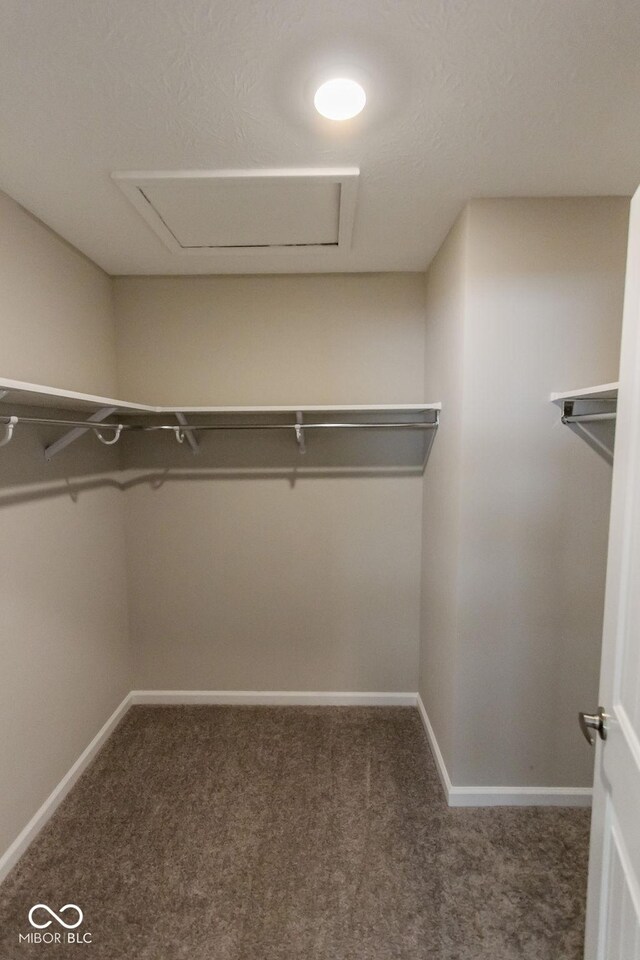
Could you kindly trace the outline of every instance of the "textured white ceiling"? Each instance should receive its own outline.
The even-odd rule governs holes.
[[[0,67],[0,187],[113,274],[419,270],[425,268],[466,199],[480,196],[630,194],[640,181],[640,2],[634,0],[219,0],[1,0],[0,21],[3,49]],[[362,170],[353,246],[349,253],[267,254],[182,256],[166,249],[110,179],[111,171],[355,165]],[[368,105],[359,118],[340,126],[319,118],[312,109],[312,94],[321,80],[348,71],[367,88]]]

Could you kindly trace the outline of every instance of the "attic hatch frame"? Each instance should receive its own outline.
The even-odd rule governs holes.
[[[112,173],[111,177],[147,224],[171,252],[183,256],[215,257],[240,256],[254,254],[324,255],[338,251],[343,252],[350,249],[355,218],[357,191],[360,172],[359,167],[341,167],[337,168],[293,168],[157,171],[121,171]],[[215,183],[257,184],[264,183],[280,184],[295,183],[301,185],[336,184],[340,192],[336,243],[264,244],[247,245],[183,246],[145,193],[145,185],[162,182],[210,180]]]

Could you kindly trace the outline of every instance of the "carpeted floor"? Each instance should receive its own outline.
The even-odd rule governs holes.
[[[135,707],[0,889],[0,958],[85,957],[91,960],[372,960],[577,960],[581,957],[589,815],[585,810],[553,809],[447,809],[416,710],[399,708]],[[68,903],[79,904],[86,917],[78,932],[91,933],[91,946],[18,943],[18,934],[29,932],[28,911],[38,901],[56,910]]]

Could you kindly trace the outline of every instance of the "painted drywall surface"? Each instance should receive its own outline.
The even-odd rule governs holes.
[[[628,202],[618,198],[474,201],[468,209],[463,353],[463,397],[459,500],[456,667],[451,712],[454,734],[446,757],[453,782],[458,785],[590,785],[593,757],[577,730],[577,712],[597,702],[611,469],[579,436],[559,423],[559,411],[549,403],[549,392],[616,380],[624,278]],[[434,641],[427,632],[422,639],[428,650]]]
[[[291,435],[242,434],[202,436],[202,454],[194,458],[167,436],[126,445],[129,488],[126,497],[132,635],[136,658],[137,687],[208,689],[414,690],[417,676],[422,489],[419,462],[397,437],[308,436],[306,455],[301,458]],[[233,404],[409,402],[423,397],[424,291],[422,275],[393,276],[184,279],[129,279],[115,282],[124,393],[199,403]]]
[[[464,356],[465,372],[460,589],[462,604],[460,626],[459,691],[456,707],[458,738],[453,774],[456,783],[494,783],[591,785],[593,756],[578,731],[577,713],[597,703],[610,495],[611,467],[582,440],[559,422],[559,412],[547,402],[550,391],[617,380],[627,237],[628,201],[620,198],[486,201],[470,204],[467,295]]]
[[[115,336],[110,279],[105,273],[31,216],[10,198],[0,192],[0,287],[3,296],[0,305],[1,373],[3,377],[109,396],[117,396],[117,383],[115,359]]]
[[[458,572],[463,372],[462,358],[465,310],[466,261],[468,218],[466,211],[459,217],[427,273],[426,300],[425,383],[428,393],[438,397],[443,403],[440,431],[424,476],[420,671],[419,690],[439,745],[447,764],[452,760],[455,713],[455,683],[458,619]]]
[[[288,479],[209,478],[205,481],[183,479],[152,490],[144,483],[127,492],[132,631],[136,658],[136,686],[146,689],[325,690],[401,691],[414,689],[417,668],[420,495],[420,479],[304,478],[291,485]]]
[[[423,401],[423,276],[418,274],[351,275],[250,277],[128,278],[114,280],[120,384],[121,392],[141,402],[187,404],[323,404],[418,402]]]
[[[117,457],[86,437],[64,453],[64,460],[45,465],[42,455],[43,433],[18,429],[10,447],[10,463],[4,464],[9,448],[0,451],[0,542],[3,546],[3,569],[0,585],[2,628],[0,635],[0,723],[3,733],[0,742],[0,852],[5,850],[65,774],[132,686],[128,635],[122,497],[117,485]],[[49,431],[49,441],[59,434]]]
[[[2,552],[0,654],[0,854],[9,846],[131,688],[128,639],[122,494],[117,485],[118,456],[88,435],[50,464],[44,462],[43,445],[61,435],[59,431],[17,426],[12,442],[0,450],[0,544]],[[108,278],[5,197],[0,197],[0,273],[3,296],[0,308],[1,375],[84,390],[115,392],[115,361],[111,294]],[[22,412],[13,404],[3,404],[8,413]]]

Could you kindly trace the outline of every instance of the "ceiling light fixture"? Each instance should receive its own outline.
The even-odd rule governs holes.
[[[366,102],[366,95],[364,89],[355,81],[345,78],[336,78],[322,84],[315,93],[314,104],[317,111],[326,118],[337,121],[342,121],[353,118],[362,111]]]

